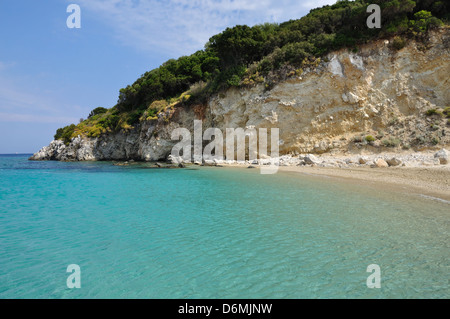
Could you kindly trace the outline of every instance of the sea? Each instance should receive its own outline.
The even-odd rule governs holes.
[[[422,196],[406,188],[394,190],[363,182],[352,182],[312,175],[282,172],[272,175],[261,175],[258,169],[206,167],[191,167],[183,169],[153,169],[144,163],[135,163],[128,166],[114,166],[112,162],[28,162],[30,154],[20,155],[0,155],[0,299],[98,299],[102,298],[149,299],[254,299],[405,298],[450,298],[450,239],[450,202]]]

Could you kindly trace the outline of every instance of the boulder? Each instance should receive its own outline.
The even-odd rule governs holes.
[[[445,150],[447,149],[442,149],[434,155],[434,158],[439,159],[441,165],[445,165],[449,163],[449,151]]]
[[[202,166],[215,166],[217,165],[215,161],[211,160],[204,160]]]
[[[44,147],[30,158],[30,160],[40,161],[51,160],[61,160],[62,155],[66,149],[66,147],[63,141],[59,140],[53,140],[49,145]]]
[[[298,166],[305,166],[306,164],[304,160],[300,160],[297,165]]]
[[[383,159],[380,158],[375,161],[374,162],[375,167],[382,168],[384,168],[389,167],[388,163]]]
[[[307,165],[314,165],[319,164],[319,159],[318,161],[317,157],[312,154],[309,154],[305,156],[304,160]]]
[[[167,160],[169,160],[167,161],[173,164],[179,164],[183,162],[182,158],[177,156],[169,155]]]
[[[346,158],[344,162],[348,165],[349,164],[353,164],[354,162],[352,159],[348,158],[347,159]]]
[[[386,160],[387,164],[390,166],[397,167],[395,166],[400,166],[402,163],[403,162],[398,159],[394,157],[393,158]]]
[[[360,157],[358,161],[359,161],[359,164],[364,165],[368,163],[368,158],[363,156],[364,157]]]

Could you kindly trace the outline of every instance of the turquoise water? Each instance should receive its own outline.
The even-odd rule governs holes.
[[[142,165],[119,167],[106,163],[28,162],[26,156],[0,156],[0,298],[449,298],[449,256],[450,204],[400,192],[384,191],[371,186],[344,184],[334,179],[281,173],[274,175],[260,175],[258,170],[215,168],[168,170],[145,169]],[[68,289],[66,267],[77,263],[81,268],[81,289]],[[381,289],[369,289],[366,284],[369,264],[378,264],[381,268]]]

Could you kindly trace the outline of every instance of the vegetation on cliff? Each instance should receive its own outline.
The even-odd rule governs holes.
[[[360,45],[376,39],[395,36],[392,46],[394,50],[399,50],[411,39],[422,40],[427,31],[448,23],[450,15],[450,7],[447,1],[415,0],[363,0],[349,1],[343,0],[333,5],[311,10],[305,17],[280,24],[264,24],[251,27],[244,25],[236,26],[210,38],[204,49],[189,56],[169,60],[158,68],[145,73],[131,85],[121,89],[117,104],[110,109],[96,108],[89,115],[88,119],[82,121],[77,125],[73,124],[57,130],[55,137],[69,143],[71,138],[80,135],[96,137],[104,133],[123,129],[127,130],[140,121],[155,119],[160,112],[179,103],[191,103],[202,102],[210,95],[232,86],[247,86],[263,82],[268,89],[283,77],[301,74],[305,66],[318,64],[321,57],[333,50],[345,47],[356,52]],[[368,29],[366,22],[369,15],[366,11],[368,4],[379,4],[381,8],[382,29]]]

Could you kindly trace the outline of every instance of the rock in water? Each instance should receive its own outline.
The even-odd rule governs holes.
[[[60,160],[61,155],[66,148],[66,146],[63,141],[59,140],[53,140],[48,146],[44,147],[28,159],[38,161],[53,160]]]

